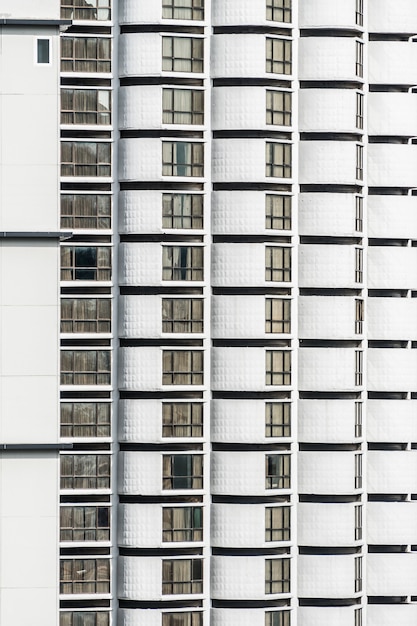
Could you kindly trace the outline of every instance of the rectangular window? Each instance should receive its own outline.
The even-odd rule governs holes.
[[[88,247],[78,246],[74,247],[64,246],[61,249],[61,280],[66,281],[110,281],[112,276],[111,267],[111,253],[112,251],[110,247]]]
[[[111,125],[111,92],[107,90],[89,89],[73,89],[65,88],[61,90],[61,124],[92,125]]]
[[[290,611],[275,611],[269,612],[269,611],[265,613],[265,626],[290,626]]]
[[[267,559],[265,562],[265,594],[269,594],[290,593],[290,559]]]
[[[203,229],[203,207],[204,199],[202,195],[192,194],[162,194],[162,224],[163,228],[176,229]]]
[[[358,283],[362,283],[363,281],[363,249],[361,248],[355,248],[355,282]]]
[[[37,64],[50,64],[50,39],[37,39]]]
[[[95,37],[65,37],[61,37],[61,72],[67,72],[98,73],[111,73],[111,41],[109,38]]]
[[[362,557],[355,557],[355,585],[354,587],[355,593],[362,591]]]
[[[162,626],[203,626],[203,612],[190,612],[182,613],[174,612],[172,613],[162,613]]]
[[[265,510],[265,542],[280,541],[290,541],[290,507],[267,507]]]
[[[265,330],[266,333],[291,333],[291,301],[287,299],[267,298],[265,301],[265,317],[266,321]]]
[[[354,626],[363,626],[362,615],[362,608],[358,608],[360,609],[355,609],[354,614]]]
[[[356,41],[356,57],[355,72],[357,77],[362,78],[363,78],[363,43]]]
[[[266,194],[265,199],[265,213],[266,219],[265,228],[267,229],[284,230],[290,230],[292,225],[292,197],[290,196]]]
[[[173,559],[171,560],[163,560],[162,565],[162,595],[193,594],[199,594],[203,592],[203,559]]]
[[[361,299],[356,299],[355,302],[355,334],[362,334],[363,330],[364,312],[364,301]]]
[[[357,144],[356,149],[356,179],[361,180],[363,180],[363,146]]]
[[[162,266],[163,264],[162,280],[175,281],[200,281],[204,280],[203,256],[204,251],[203,247],[179,246],[163,246],[162,251]]]
[[[162,433],[163,437],[203,437],[203,405],[200,403],[182,402],[184,403],[162,403],[162,418],[163,426]]]
[[[291,22],[291,6],[292,0],[266,0],[266,20],[273,21],[289,23]]]
[[[362,455],[360,454],[356,454],[355,457],[355,489],[361,489],[362,487]]]
[[[204,70],[204,40],[201,38],[175,37],[162,37],[162,70],[170,72],[181,72],[202,73]]]
[[[111,300],[107,299],[84,298],[80,299],[70,299],[66,298],[61,300],[61,333],[111,333]]]
[[[111,229],[111,195],[83,194],[66,194],[61,196],[61,228],[76,229]]]
[[[162,509],[163,519],[163,542],[182,542],[203,541],[203,511],[202,507],[167,507]]]
[[[60,541],[110,541],[110,508],[107,506],[62,506],[60,510]]]
[[[265,460],[265,468],[266,474],[265,489],[290,489],[291,485],[291,476],[290,469],[291,459],[289,454],[274,454],[272,455],[266,455]]]
[[[265,280],[275,282],[291,282],[291,248],[287,247],[273,247],[267,246],[265,249]]]
[[[183,298],[167,299],[162,299],[162,332],[169,333],[203,333],[203,306],[204,304],[202,299]]]
[[[175,454],[177,455],[163,455],[163,489],[171,490],[176,489],[203,489],[203,455]]]
[[[61,19],[82,20],[92,20],[107,21],[111,19],[111,0],[88,0],[88,2],[84,2],[83,0],[61,0]]]
[[[361,26],[363,26],[363,0],[356,0],[356,25]]]
[[[60,626],[110,626],[110,613],[102,611],[99,612],[91,611],[82,612],[84,611],[64,611],[60,613]]]
[[[75,142],[65,141],[61,143],[61,175],[71,177],[107,177],[111,176],[111,144],[98,142]]]
[[[362,539],[362,506],[360,505],[356,505],[355,508],[355,531],[354,535],[355,541],[358,541]]]
[[[162,17],[168,19],[195,20],[204,20],[204,0],[163,0],[162,5]]]
[[[356,350],[355,353],[355,386],[361,386],[363,383],[363,352],[360,350]]]
[[[202,351],[190,350],[173,351],[169,350],[164,350],[162,354],[163,368],[162,385],[204,385],[203,359],[204,355]]]
[[[291,436],[291,404],[288,402],[274,402],[265,404],[265,437],[287,437]]]
[[[111,352],[108,350],[61,350],[61,385],[111,385]]]
[[[274,142],[266,142],[266,170],[265,177],[290,178],[292,174],[292,148],[291,144],[278,143]]]
[[[360,402],[355,402],[355,437],[362,437],[362,410],[363,404]]]
[[[356,128],[361,129],[363,129],[364,106],[364,98],[363,94],[357,92],[356,97]]]
[[[110,456],[99,454],[84,454],[68,455],[64,454],[60,456],[61,466],[61,489],[110,489]]]
[[[288,350],[266,350],[266,385],[291,385],[291,352]]]
[[[203,143],[182,142],[162,142],[162,176],[202,177],[204,174],[204,147]]]
[[[61,424],[61,437],[111,437],[111,403],[89,402],[62,402],[60,406]]]
[[[61,559],[60,564],[61,577],[60,582],[60,594],[106,594],[110,593],[110,559]]]
[[[358,233],[363,231],[363,197],[359,196],[355,196],[355,229]]]
[[[163,116],[162,122],[168,124],[200,125],[204,123],[204,92],[201,90],[179,89],[172,89],[164,88],[162,92]]]
[[[266,90],[266,124],[271,125],[291,126],[292,98],[292,94],[289,92]]]
[[[275,38],[266,38],[266,72],[278,74],[290,75],[292,71],[292,45],[290,40],[287,40]]]

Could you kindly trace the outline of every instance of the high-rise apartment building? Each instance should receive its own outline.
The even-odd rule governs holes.
[[[0,626],[413,626],[417,621],[417,5],[415,0],[134,0],[0,0],[0,269]]]

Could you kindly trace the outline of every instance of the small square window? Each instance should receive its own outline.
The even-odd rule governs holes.
[[[283,230],[291,230],[291,208],[292,200],[291,196],[278,195],[272,194],[266,194],[265,199],[265,216],[266,218],[265,229]]]
[[[292,148],[291,144],[272,142],[266,142],[266,167],[265,176],[268,177],[287,178],[291,178],[292,174]]]
[[[265,612],[265,626],[290,626],[290,611],[274,611],[270,612]]]
[[[287,247],[273,247],[267,246],[265,249],[265,281],[280,282],[291,282],[291,248]]]
[[[291,22],[291,8],[292,0],[266,0],[266,19],[269,21],[273,21],[289,23]]]
[[[291,104],[292,94],[289,92],[266,90],[266,123],[269,125],[291,126]]]
[[[292,71],[292,50],[291,41],[277,38],[266,38],[266,72],[278,74],[290,75]]]
[[[265,561],[265,594],[290,593],[290,559],[269,559]]]
[[[167,507],[162,509],[163,515],[163,542],[180,542],[203,541],[203,511],[202,507]]]
[[[267,507],[265,510],[265,542],[280,541],[290,541],[290,507]]]
[[[203,455],[177,454],[175,455],[163,455],[163,489],[173,490],[180,489],[203,489]]]
[[[203,437],[203,405],[200,403],[183,402],[181,403],[162,403],[163,437]]]
[[[272,403],[266,403],[265,408],[265,425],[266,429],[265,434],[266,437],[287,437],[291,436],[291,404],[288,402],[274,402]]]
[[[266,319],[265,330],[266,333],[290,333],[291,329],[291,301],[287,299],[267,298],[265,302],[266,306],[266,310],[265,315]]]
[[[50,39],[37,39],[37,64],[50,64]]]
[[[289,454],[272,454],[270,455],[266,455],[265,460],[265,489],[291,489],[291,458]]]
[[[291,352],[288,350],[266,350],[266,385],[291,385]]]

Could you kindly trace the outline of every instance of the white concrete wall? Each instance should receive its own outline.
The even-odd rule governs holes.
[[[309,598],[346,598],[355,596],[354,583],[354,555],[300,555],[298,558],[298,596]]]
[[[372,195],[367,197],[367,212],[368,236],[375,238],[417,238],[417,200],[416,196]]]
[[[415,493],[417,488],[417,455],[414,450],[408,451],[381,451],[373,450],[368,452],[367,457],[367,489],[369,493],[406,493]],[[383,594],[372,594],[375,595],[385,595]]]
[[[298,438],[300,442],[334,443],[340,443],[353,442],[355,437],[355,402],[351,400],[332,400],[304,399],[298,401]]]
[[[330,546],[337,546],[346,547],[355,545],[355,509],[353,503],[299,503],[297,510],[297,541],[300,546]]]
[[[344,494],[354,492],[355,486],[354,487],[355,479],[354,454],[350,452],[300,452],[298,456],[298,489],[299,493],[308,494]]]
[[[356,42],[354,38],[326,37],[307,37],[299,39],[299,80],[356,80],[355,63]],[[314,2],[314,8],[318,2]]]
[[[354,0],[340,0],[336,3],[332,0],[310,0],[305,3],[300,3],[299,10],[299,24],[301,28],[314,27],[348,27],[355,28],[355,4]]]
[[[300,162],[299,165],[299,178],[301,184],[317,184],[321,183],[344,184],[356,184],[356,143],[352,142],[331,141],[302,141],[299,145]]]
[[[395,4],[391,3],[390,0],[369,0],[368,5],[368,27],[371,32],[385,32],[409,33],[414,35],[417,30],[417,8],[414,0],[397,0]]]
[[[299,223],[299,230],[301,235],[344,236],[351,236],[355,234],[355,197],[353,194],[333,193],[301,193],[299,197],[298,215]]]
[[[357,283],[355,283],[355,246],[327,245],[308,245],[304,244],[299,246],[298,252],[299,274],[299,286],[306,288],[317,288],[321,287],[326,288],[357,288]]]
[[[357,94],[354,90],[326,89],[310,89],[300,90],[298,95],[299,99],[299,128],[301,132],[312,131],[318,132],[322,131],[331,132],[357,132],[356,121],[356,100]],[[339,106],[334,106],[336,100]]]

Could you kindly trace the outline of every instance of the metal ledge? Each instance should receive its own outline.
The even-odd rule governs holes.
[[[0,239],[4,239],[8,238],[15,239],[25,239],[29,238],[40,239],[67,239],[72,237],[73,233],[69,231],[20,231],[22,232],[14,231],[0,231]]]
[[[26,444],[22,443],[6,444],[2,443],[4,444],[0,444],[0,451],[37,451],[58,450],[56,451],[65,450],[69,450],[73,448],[73,443],[54,443],[44,444],[28,443]]]
[[[52,20],[44,19],[32,19],[0,18],[0,26],[50,26],[72,26],[72,20],[66,20],[56,19],[58,20],[50,19]]]

